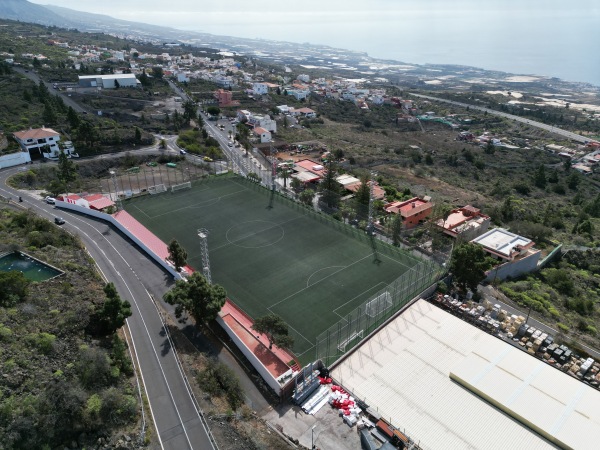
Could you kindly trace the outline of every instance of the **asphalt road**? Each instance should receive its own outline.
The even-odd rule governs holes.
[[[437,101],[463,107],[485,112],[498,116],[504,117],[513,120],[524,123],[531,126],[539,128],[583,144],[588,143],[591,139],[572,132],[560,129],[560,128],[514,115],[479,106],[454,101],[436,97],[413,93],[409,93],[409,95],[430,100]]]
[[[219,143],[221,149],[228,159],[233,165],[235,171],[243,176],[247,176],[248,174],[253,172],[258,175],[263,185],[268,186],[272,185],[271,171],[264,168],[260,162],[250,153],[246,154],[245,149],[229,146],[230,139],[227,131],[221,131],[215,121],[209,121],[207,115],[200,113],[204,122],[204,127],[210,136],[216,139]]]
[[[121,297],[131,303],[133,315],[127,321],[142,377],[161,448],[177,450],[184,449],[214,449],[205,423],[188,387],[187,382],[179,365],[171,342],[152,297],[160,298],[172,283],[171,277],[151,261],[123,236],[106,223],[67,211],[59,211],[41,200],[6,186],[6,178],[21,169],[0,170],[0,194],[16,200],[20,194],[23,198],[21,205],[50,220],[59,215],[66,220],[64,228],[80,237],[105,277],[114,283]]]
[[[77,112],[84,113],[88,113],[89,111],[73,100],[71,99],[66,91],[61,91],[54,89],[52,83],[46,82],[44,80],[44,83],[48,89],[51,94],[57,96],[61,97],[66,105],[71,107]],[[38,85],[41,79],[35,72],[17,67],[13,67],[14,71],[23,75],[31,80]]]

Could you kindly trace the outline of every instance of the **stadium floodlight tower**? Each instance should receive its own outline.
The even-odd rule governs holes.
[[[369,191],[368,217],[367,227],[367,231],[369,235],[373,235],[374,229],[374,188],[375,182],[376,172],[371,172]]]
[[[115,202],[117,210],[118,211],[122,210],[122,206],[120,197],[118,191],[117,178],[116,171],[111,169],[109,172],[110,175],[112,180],[115,192]]]
[[[198,230],[198,236],[200,239],[201,249],[202,271],[209,284],[212,284],[210,264],[209,257],[208,245],[207,241],[209,232],[208,230],[203,228]]]

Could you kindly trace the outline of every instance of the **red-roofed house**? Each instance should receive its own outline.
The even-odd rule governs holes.
[[[381,200],[385,198],[385,192],[375,181],[375,185],[373,187],[373,197],[377,200]],[[363,182],[359,181],[353,183],[345,184],[343,185],[345,189],[355,194],[360,188]],[[369,181],[369,184],[373,182]]]
[[[92,194],[83,198],[88,202],[90,209],[101,211],[108,208],[115,206],[114,202],[101,194]]]
[[[68,141],[61,145],[59,144],[60,140],[60,134],[51,128],[43,128],[31,129],[13,133],[16,140],[23,150],[29,151],[31,157],[40,156],[51,159],[57,159],[60,154],[61,148],[68,157],[78,157],[74,150],[72,143]]]
[[[403,226],[407,229],[410,229],[425,221],[430,214],[433,208],[433,202],[415,197],[406,201],[398,201],[387,203],[384,207],[385,211],[391,214],[401,214]]]
[[[469,205],[460,208],[452,210],[446,219],[440,219],[435,224],[442,229],[444,233],[452,237],[466,241],[470,241],[488,230],[491,220],[489,216],[482,214],[479,209]]]
[[[266,143],[271,142],[272,138],[271,132],[270,132],[264,128],[260,127],[256,127],[253,129],[253,133],[260,138],[260,142],[262,143]]]

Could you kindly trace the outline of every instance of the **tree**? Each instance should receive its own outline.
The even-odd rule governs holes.
[[[137,127],[135,127],[135,133],[134,140],[137,144],[141,143],[142,136],[141,134],[141,130]]]
[[[271,314],[257,318],[252,326],[252,329],[262,334],[265,334],[269,342],[269,350],[271,350],[273,345],[274,344],[281,348],[291,348],[293,345],[293,339],[289,334],[288,326],[284,320],[279,316],[275,314]]]
[[[396,214],[393,219],[391,223],[391,230],[392,242],[394,246],[398,246],[400,244],[401,240],[402,223],[402,219],[400,214]]]
[[[57,116],[56,113],[53,108],[47,100],[44,105],[44,109],[42,117],[43,117],[43,120],[46,125],[52,125],[56,124],[57,120]]]
[[[325,171],[324,177],[320,185],[320,189],[322,193],[321,198],[322,200],[328,207],[333,208],[338,206],[340,199],[340,195],[341,185],[336,181],[337,171],[337,165],[331,160],[327,163],[327,167]]]
[[[370,200],[370,177],[366,174],[361,177],[361,183],[358,189],[355,194],[354,200],[355,204],[355,208],[357,216],[361,218],[365,218],[368,214],[368,208]]]
[[[193,119],[197,119],[196,107],[194,103],[190,100],[184,102],[183,107],[184,110],[183,115],[184,120],[189,124]]]
[[[80,121],[79,117],[73,108],[69,106],[67,112],[67,119],[71,128],[76,128],[80,125]]]
[[[139,77],[140,84],[144,87],[147,87],[151,85],[151,81],[147,74],[146,74],[145,70],[143,70]]]
[[[485,278],[485,272],[493,266],[494,262],[492,258],[488,257],[486,253],[480,245],[469,243],[463,243],[455,248],[452,255],[449,267],[455,278],[456,282],[464,292],[467,288],[475,292],[479,283]]]
[[[156,66],[152,68],[152,73],[153,77],[160,80],[162,79],[164,75],[163,68],[159,66]]]
[[[24,300],[28,293],[28,288],[30,281],[26,279],[22,272],[16,271],[4,272],[0,271],[0,306],[5,307],[10,307],[23,300]]]
[[[312,189],[306,189],[299,194],[299,198],[300,202],[308,206],[311,206],[315,195],[316,194],[314,190]]]
[[[182,267],[186,265],[187,257],[188,256],[186,250],[181,246],[177,240],[173,239],[168,246],[169,257],[170,261],[174,264],[176,271],[179,272]]]
[[[545,172],[545,168],[543,164],[541,164],[536,172],[534,176],[534,183],[538,188],[543,189],[546,187],[546,183],[547,181]]]
[[[179,319],[184,311],[190,314],[198,324],[214,320],[224,304],[226,299],[226,292],[224,288],[217,284],[209,284],[206,278],[199,272],[194,272],[186,281],[178,280],[175,285],[176,286],[164,295],[164,300],[171,305],[176,305],[175,314]]]
[[[58,173],[57,178],[64,183],[68,185],[68,183],[75,181],[77,178],[77,167],[74,162],[70,160],[62,149],[61,149],[58,160]]]
[[[105,284],[104,291],[106,298],[101,307],[96,310],[90,323],[93,328],[92,332],[101,336],[108,336],[114,333],[125,324],[125,320],[132,314],[131,309],[131,304],[127,301],[122,301],[113,283]]]
[[[219,107],[212,105],[214,106],[209,106],[207,109],[207,113],[210,115],[214,116],[218,116],[219,115],[221,111]]]
[[[50,181],[47,186],[46,184],[46,190],[55,197],[67,191],[67,184],[62,181],[58,179],[55,179]]]

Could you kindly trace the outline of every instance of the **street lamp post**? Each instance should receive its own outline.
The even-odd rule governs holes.
[[[311,450],[315,450],[314,437],[314,431],[316,427],[316,425],[314,425],[311,429]]]

